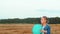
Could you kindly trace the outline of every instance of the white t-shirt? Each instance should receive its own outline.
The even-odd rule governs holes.
[[[42,30],[44,30],[45,26],[42,26]],[[43,31],[42,34],[44,34]],[[48,25],[47,23],[46,25]]]

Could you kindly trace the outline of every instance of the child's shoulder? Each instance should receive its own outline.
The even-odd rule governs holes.
[[[50,28],[50,25],[48,23],[46,27]]]

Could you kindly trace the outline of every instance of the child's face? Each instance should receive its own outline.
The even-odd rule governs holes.
[[[41,18],[41,24],[45,24],[47,20],[45,18]]]

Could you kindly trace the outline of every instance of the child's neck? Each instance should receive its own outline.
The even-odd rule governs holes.
[[[43,23],[45,24],[41,24],[44,26],[46,26],[46,23]]]

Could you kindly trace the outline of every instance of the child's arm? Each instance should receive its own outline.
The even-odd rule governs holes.
[[[50,25],[47,30],[47,34],[50,34]]]
[[[40,30],[42,31],[40,32],[47,33],[47,31],[45,30]]]
[[[41,30],[41,32],[45,33],[50,34],[50,27],[48,26],[45,30]]]

